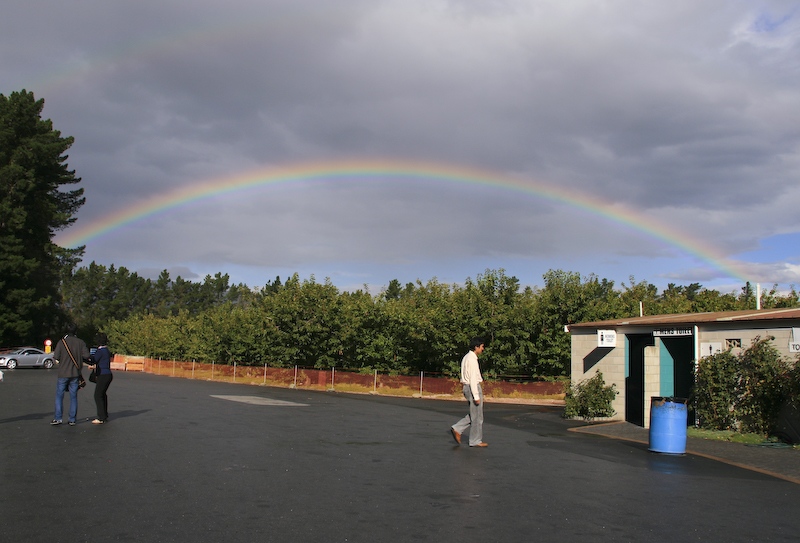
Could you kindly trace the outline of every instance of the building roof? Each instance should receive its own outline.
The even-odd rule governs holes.
[[[775,309],[746,310],[713,312],[674,314],[621,318],[609,320],[571,324],[568,329],[583,328],[598,328],[620,326],[634,326],[691,325],[709,323],[782,321],[787,320],[800,320],[800,308],[779,308]]]

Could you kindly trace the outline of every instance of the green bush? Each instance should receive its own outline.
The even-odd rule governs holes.
[[[739,378],[737,368],[738,360],[729,350],[700,359],[696,367],[694,398],[696,414],[699,420],[699,426],[704,429],[725,431],[738,429],[735,415],[736,391]]]
[[[564,418],[581,418],[588,421],[598,418],[610,417],[616,414],[611,404],[618,394],[614,384],[606,386],[601,372],[597,372],[593,377],[576,384],[571,385],[566,391]]]
[[[765,434],[773,430],[782,407],[789,398],[788,378],[791,368],[790,364],[781,357],[779,352],[771,343],[772,337],[763,339],[756,337],[749,348],[742,352],[739,357],[739,367],[740,375],[737,391],[736,415],[740,422],[740,431]]]
[[[800,392],[800,367],[797,363],[782,359],[779,352],[771,343],[772,337],[762,338],[756,337],[750,346],[735,356],[729,351],[700,359],[696,367],[694,401],[700,428],[711,430],[728,430],[766,435],[773,431],[782,407]]]

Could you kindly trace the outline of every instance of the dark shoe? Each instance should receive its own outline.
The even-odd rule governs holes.
[[[68,424],[70,426],[75,426],[76,424],[76,422],[74,421],[69,421]]]
[[[60,425],[62,424],[62,420],[54,420],[56,419],[52,420],[50,424],[54,426],[56,425]]]
[[[454,428],[451,427],[451,433],[453,437],[457,444],[461,445],[461,434],[457,432]]]
[[[484,442],[482,442],[475,445],[471,445],[471,447],[488,447],[488,444]]]

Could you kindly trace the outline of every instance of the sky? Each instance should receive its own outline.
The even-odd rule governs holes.
[[[541,287],[547,270],[561,270],[613,280],[619,287],[644,280],[657,286],[697,284],[724,292],[739,292],[746,282],[784,290],[800,282],[800,8],[794,0],[676,0],[671,2],[527,0],[196,0],[78,1],[8,0],[0,20],[0,94],[26,90],[45,100],[43,114],[63,135],[75,137],[66,162],[81,180],[86,199],[74,225],[55,236],[62,246],[86,245],[83,264],[115,265],[154,279],[163,270],[194,282],[219,272],[255,288],[295,273],[348,290],[366,288],[376,295],[392,281],[459,283],[500,268],[524,285]]]

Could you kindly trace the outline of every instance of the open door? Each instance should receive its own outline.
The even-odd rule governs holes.
[[[693,369],[694,357],[694,339],[690,336],[671,338],[662,338],[662,342],[669,356],[661,356],[661,365],[671,365],[671,374],[673,385],[672,391],[662,391],[662,395],[668,395],[673,397],[691,399],[694,387],[694,373]],[[687,425],[693,425],[695,416],[692,402],[689,402],[687,413]]]
[[[626,338],[626,363],[627,369],[625,383],[625,421],[641,426],[645,425],[644,399],[644,351],[646,347],[655,345],[655,339],[652,334],[628,334]]]

